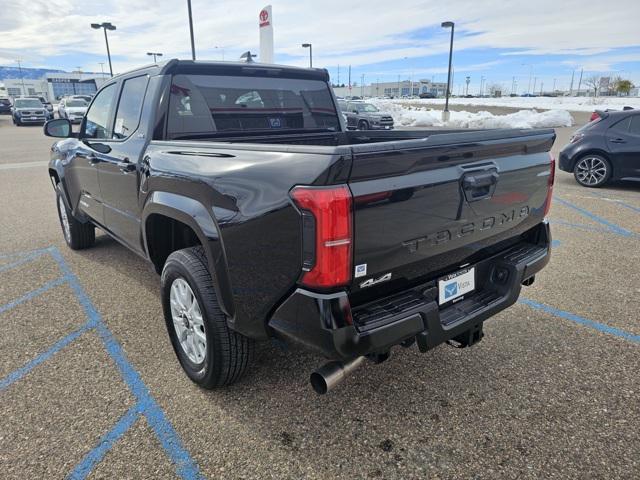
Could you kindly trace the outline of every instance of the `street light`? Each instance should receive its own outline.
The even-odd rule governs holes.
[[[450,47],[449,57],[448,74],[448,79],[446,93],[445,107],[442,116],[443,121],[448,121],[450,117],[448,106],[450,93],[452,65],[452,53],[453,47],[454,29],[455,25],[454,22],[448,21],[440,23],[442,28],[451,28]]]
[[[157,57],[162,57],[163,55],[162,53],[154,52],[147,52],[148,57],[149,56],[153,56],[154,62],[155,63],[157,63],[156,58]]]
[[[190,31],[190,36],[192,55],[192,60],[196,60],[195,48],[194,37],[193,25],[192,14],[191,0],[187,0],[188,12],[189,27]]]
[[[312,68],[313,68],[312,61],[312,44],[310,43],[305,43],[301,45],[304,48],[309,48],[309,67]]]
[[[102,28],[104,31],[105,40],[106,44],[108,58],[109,66],[111,77],[113,77],[112,63],[111,60],[108,39],[107,34],[107,30],[114,31],[117,27],[108,22],[104,22],[100,24],[96,23],[91,23],[91,28],[98,29]]]

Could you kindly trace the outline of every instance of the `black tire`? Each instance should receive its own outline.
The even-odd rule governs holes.
[[[612,167],[610,161],[604,156],[596,154],[588,154],[579,158],[575,163],[573,171],[575,180],[581,185],[590,188],[598,188],[604,186],[610,179],[612,175]]]
[[[70,248],[74,250],[78,250],[88,248],[94,245],[95,241],[95,228],[93,224],[89,222],[83,223],[74,218],[64,202],[59,185],[56,189],[56,202],[60,223],[65,241]],[[65,228],[65,214],[69,229]]]
[[[161,274],[161,294],[164,315],[169,336],[176,355],[187,376],[195,383],[208,390],[231,384],[239,380],[246,370],[253,355],[254,341],[229,329],[226,317],[220,308],[215,291],[213,281],[208,269],[206,257],[203,247],[198,246],[175,251],[167,259]],[[174,324],[171,307],[171,287],[178,278],[187,282],[197,302],[201,312],[206,340],[204,359],[199,363],[192,361],[181,345]]]
[[[369,129],[369,125],[367,121],[363,120],[360,120],[358,123],[358,130],[367,130]]]

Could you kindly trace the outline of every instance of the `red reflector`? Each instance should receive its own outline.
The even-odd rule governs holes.
[[[545,218],[548,215],[551,205],[552,196],[555,177],[555,172],[556,160],[550,152],[550,174],[548,178],[548,188],[545,206],[544,214]]]
[[[303,274],[302,283],[307,286],[325,288],[349,284],[351,280],[352,248],[352,198],[350,190],[346,185],[334,187],[311,187],[301,186],[293,188],[290,195],[300,209],[311,212],[315,219],[315,263],[311,269]]]

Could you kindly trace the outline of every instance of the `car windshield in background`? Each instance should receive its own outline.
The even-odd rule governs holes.
[[[377,112],[379,111],[374,105],[368,104],[355,104],[356,109],[360,112]]]
[[[195,75],[175,75],[172,82],[169,109],[168,132],[170,138],[203,137],[236,132],[279,133],[287,131],[316,130],[335,131],[339,130],[339,120],[328,85],[323,81],[280,78]]]
[[[15,102],[15,107],[18,108],[42,108],[43,104],[38,100],[34,99],[16,99]]]
[[[71,100],[66,102],[66,107],[86,107],[87,105],[87,103],[83,100]]]

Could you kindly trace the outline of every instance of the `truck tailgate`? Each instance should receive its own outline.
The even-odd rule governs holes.
[[[419,280],[428,280],[462,266],[482,250],[520,235],[543,220],[551,166],[549,152],[555,138],[554,130],[494,130],[472,132],[437,134],[425,139],[353,145],[353,165],[349,181],[354,200],[354,276],[351,290],[353,294],[384,282],[386,291],[403,288]]]

